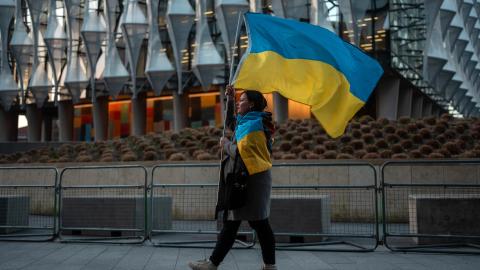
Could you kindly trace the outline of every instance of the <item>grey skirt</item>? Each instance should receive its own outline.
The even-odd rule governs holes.
[[[271,172],[272,171],[269,170],[259,173],[253,175],[248,178],[247,189],[247,201],[245,206],[241,208],[234,210],[229,211],[228,220],[245,220],[249,221],[262,220],[268,218],[270,213],[270,199],[272,184]]]

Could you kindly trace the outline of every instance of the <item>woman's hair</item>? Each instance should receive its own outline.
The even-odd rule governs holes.
[[[263,111],[267,106],[267,102],[263,95],[259,92],[254,90],[247,90],[242,93],[245,93],[248,100],[248,101],[253,103],[253,108],[252,106],[251,111]]]

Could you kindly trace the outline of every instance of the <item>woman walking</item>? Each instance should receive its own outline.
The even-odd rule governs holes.
[[[271,176],[271,158],[270,160],[272,138],[274,130],[270,112],[264,112],[267,103],[261,92],[248,90],[242,93],[236,105],[237,117],[234,116],[234,102],[235,90],[232,86],[228,86],[226,92],[228,97],[226,126],[235,131],[232,142],[223,136],[219,141],[226,157],[222,162],[218,204],[217,202],[216,214],[223,213],[223,228],[218,237],[216,245],[209,259],[189,263],[189,267],[194,270],[216,270],[234,244],[241,221],[246,220],[255,231],[258,237],[262,251],[263,265],[261,269],[270,270],[276,270],[275,261],[275,239],[268,220],[270,209],[270,196],[272,183]],[[237,170],[246,170],[246,190],[244,205],[238,209],[228,210],[227,203],[229,198],[225,198],[225,191],[227,174],[237,172]]]

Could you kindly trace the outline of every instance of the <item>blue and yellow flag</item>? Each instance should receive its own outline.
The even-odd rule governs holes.
[[[233,80],[233,84],[235,88],[256,90],[265,93],[278,92],[286,98],[311,106],[311,111],[330,136],[335,137],[342,135],[348,122],[365,103],[382,75],[383,70],[377,61],[363,53],[360,49],[342,40],[335,34],[321,27],[288,19],[284,19],[257,13],[246,13],[245,18],[249,40],[248,48],[240,63]]]
[[[270,155],[268,148],[268,144],[264,129],[263,121],[265,112],[251,111],[244,115],[237,115],[237,125],[235,131],[235,138],[237,142],[237,148],[250,176],[251,175],[267,170],[272,167]]]

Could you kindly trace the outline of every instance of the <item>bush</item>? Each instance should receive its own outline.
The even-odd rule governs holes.
[[[386,139],[386,141],[392,144],[393,143],[398,143],[400,141],[400,137],[395,134],[388,134],[385,139]]]
[[[286,152],[291,150],[292,146],[289,142],[282,142],[282,144],[281,142],[279,146],[280,150],[281,150]]]
[[[379,139],[375,144],[377,147],[381,149],[382,148],[386,148],[388,147],[388,143],[383,139]]]
[[[401,147],[404,149],[409,149],[413,147],[413,142],[411,140],[403,139],[405,140],[401,140],[400,143]]]
[[[298,154],[304,150],[306,150],[301,146],[297,146],[293,147],[290,151],[291,153]]]
[[[307,155],[307,159],[312,160],[316,159],[320,159],[321,158],[320,155],[313,153],[311,153]]]
[[[375,143],[375,139],[374,135],[370,133],[367,133],[362,136],[363,141],[367,144],[371,144]]]
[[[393,159],[407,159],[410,157],[407,154],[403,153],[396,153],[398,154],[394,154],[390,157]]]
[[[336,159],[354,159],[354,156],[348,153],[339,153],[336,157]]]
[[[386,125],[383,129],[384,132],[388,134],[392,134],[395,133],[395,127],[392,125]]]
[[[326,151],[323,155],[325,159],[336,159],[337,154],[336,151],[330,150],[328,151]]]
[[[364,145],[363,141],[359,140],[352,140],[352,142],[350,144],[351,147],[353,147],[353,149],[358,150],[363,148],[364,146]]]
[[[426,117],[428,118],[424,118],[423,122],[431,126],[435,125],[436,123],[436,118],[434,117]]]
[[[325,149],[330,150],[336,150],[337,148],[337,144],[336,142],[332,140],[327,140],[329,141],[325,141],[323,145],[325,146]]]
[[[357,138],[355,139],[361,138],[362,134],[361,131],[357,130],[353,130],[351,133],[353,138]]]
[[[364,133],[370,133],[371,129],[370,126],[366,125],[362,125],[360,129],[361,132]]]
[[[422,155],[427,156],[431,153],[433,152],[433,148],[431,146],[427,145],[423,145],[418,149]]]
[[[186,159],[185,155],[182,153],[174,153],[170,155],[168,159],[170,161],[185,161]]]
[[[156,152],[154,151],[146,151],[144,154],[143,158],[148,161],[157,160],[158,158],[158,156]]]
[[[427,128],[423,128],[419,130],[419,134],[423,139],[427,139],[431,138],[431,134],[429,129]]]
[[[216,157],[208,153],[204,152],[205,153],[199,153],[201,154],[197,155],[196,159],[199,160],[215,160],[216,158]]]
[[[437,141],[433,139],[429,139],[431,140],[428,140],[424,143],[427,145],[433,148],[433,149],[437,149],[441,147],[441,144]]]
[[[307,132],[305,132],[301,134],[302,139],[305,140],[311,140],[312,138],[313,137],[311,132],[309,131]]]
[[[409,133],[407,132],[408,131],[402,128],[398,129],[397,128],[396,135],[397,135],[401,138],[406,139],[409,137]]]
[[[293,146],[297,146],[301,144],[303,141],[302,137],[300,136],[294,136],[291,140],[291,142]]]
[[[289,153],[287,154],[282,155],[281,159],[284,160],[292,160],[297,158],[298,157],[294,154]]]
[[[324,153],[326,150],[324,146],[322,145],[318,145],[314,147],[313,152],[320,155]]]
[[[444,158],[446,157],[442,154],[437,152],[432,152],[434,153],[430,153],[427,157],[433,159],[439,159]]]
[[[410,155],[410,157],[415,159],[422,158],[423,156],[423,154],[418,150],[412,150],[409,155]]]
[[[359,150],[354,153],[355,158],[362,159],[360,158],[364,158],[362,157],[367,154],[365,150]]]
[[[302,159],[307,159],[307,157],[309,154],[313,154],[311,151],[305,150],[301,152],[297,155]]]
[[[375,137],[376,138],[383,138],[383,132],[377,129],[373,129],[372,132],[372,133]]]
[[[385,149],[386,150],[381,150],[379,153],[381,158],[387,159],[392,157],[393,153],[391,150]]]
[[[121,160],[126,162],[131,161],[136,161],[137,159],[136,155],[132,152],[125,152],[127,153],[123,153],[121,157]]]
[[[404,151],[403,147],[399,144],[395,144],[391,146],[391,151],[396,154],[401,153],[405,152]]]
[[[344,134],[344,135],[340,137],[340,142],[345,143],[343,144],[349,143],[352,139],[352,137],[350,135],[346,134]]]
[[[353,155],[354,151],[353,147],[349,145],[344,146],[343,148],[341,148],[340,152],[343,153],[344,153],[348,154]]]
[[[366,154],[361,158],[364,159],[376,159],[380,158],[380,155],[378,153],[370,152]]]
[[[93,161],[91,156],[89,155],[81,155],[77,156],[77,157],[75,161],[78,162],[91,162]]]
[[[410,123],[411,119],[408,117],[402,116],[404,117],[401,117],[398,119],[398,123],[405,125]]]

